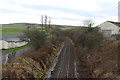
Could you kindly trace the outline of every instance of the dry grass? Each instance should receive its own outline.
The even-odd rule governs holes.
[[[3,74],[3,78],[22,78],[26,79],[27,78],[34,78],[32,79],[39,78],[43,78],[48,70],[51,66],[52,64],[53,66],[53,62],[56,57],[57,54],[61,46],[61,44],[60,44],[57,46],[56,46],[51,43],[49,43],[49,44],[41,48],[37,51],[33,51],[29,52],[31,51],[24,53],[21,57],[17,57],[12,63],[8,63],[3,65],[3,71],[2,69]]]
[[[113,78],[117,77],[117,72],[118,66],[117,68],[118,62],[118,45],[120,42],[120,41],[115,41],[108,43],[107,42],[111,41],[112,40],[114,39],[106,39],[108,40],[103,40],[103,41],[102,45],[103,44],[105,45],[101,47],[97,47],[92,50],[90,50],[90,51],[84,48],[84,49],[80,47],[77,47],[78,56],[79,60],[80,68],[79,72],[81,73],[81,72],[83,73],[83,77],[93,77],[93,76],[97,78]],[[106,42],[107,44],[104,44]]]
[[[12,77],[12,79],[15,78],[25,78],[23,79],[32,78],[40,78],[44,77],[44,71],[42,70],[40,65],[35,61],[29,58],[17,57],[14,61],[13,63],[8,63],[3,65],[3,69],[2,70],[3,74],[3,78],[11,79]]]
[[[56,46],[51,43],[49,43],[49,44],[45,46],[42,48],[41,48],[37,51],[28,52],[24,53],[25,54],[21,56],[31,58],[37,62],[39,62],[39,64],[41,64],[43,66],[42,63],[43,62],[46,66],[48,69],[52,64],[52,62],[55,57],[57,52],[59,51],[60,45],[60,44],[57,46]],[[44,66],[43,69],[45,69],[45,68]]]

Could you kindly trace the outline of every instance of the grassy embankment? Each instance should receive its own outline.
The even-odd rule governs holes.
[[[28,46],[30,46],[28,45],[30,44],[26,45],[16,48],[4,50],[1,51],[3,52],[10,52],[19,50],[24,48]]]

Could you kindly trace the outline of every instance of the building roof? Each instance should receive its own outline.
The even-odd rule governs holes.
[[[108,22],[109,22],[119,27],[120,27],[120,22],[119,22],[107,21]]]
[[[20,41],[19,37],[17,36],[24,34],[22,33],[9,33],[11,34],[7,33],[6,34],[2,34],[2,39],[0,40],[10,41],[14,41],[15,42]]]

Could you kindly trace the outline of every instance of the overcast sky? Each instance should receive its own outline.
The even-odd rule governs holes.
[[[40,23],[40,16],[45,14],[51,17],[52,18],[52,22],[53,24],[70,25],[82,25],[82,21],[85,19],[93,19],[97,25],[103,22],[108,20],[113,21],[118,21],[118,1],[120,0],[0,0],[0,24],[13,23],[25,22],[34,23]]]

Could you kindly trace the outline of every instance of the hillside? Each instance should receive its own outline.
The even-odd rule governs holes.
[[[42,24],[30,23],[12,23],[10,24],[2,24],[2,27],[24,27],[29,26],[33,27],[40,26]],[[78,27],[80,26],[75,26],[63,25],[58,25],[52,24],[53,27],[60,28],[73,27]]]
[[[12,23],[10,24],[2,24],[2,30],[1,28],[0,32],[5,33],[22,33],[26,28],[26,27],[30,26],[28,27],[37,27],[41,25],[42,24],[30,23]],[[77,27],[79,26],[75,26],[61,25],[53,25],[55,24],[51,25],[53,28],[63,28],[61,29],[68,28],[72,28]]]
[[[1,31],[3,32],[1,33],[21,33],[25,30],[27,26],[34,27],[40,26],[39,25],[39,24],[25,23],[13,23],[11,24],[2,24],[2,30],[0,30]]]
[[[10,24],[2,24],[2,27],[27,27],[28,25],[31,26],[36,27],[34,26],[39,26],[41,24],[29,23],[12,23]]]
[[[89,77],[87,76],[91,77],[91,76],[95,78],[116,78],[120,77],[118,75],[118,45],[120,42],[118,41],[114,41],[110,39],[106,39],[108,40],[104,40],[102,46],[103,47],[96,48],[91,51],[89,51],[89,54],[87,51],[83,51],[85,52],[87,57],[86,57],[85,61],[83,58],[82,60],[83,56],[85,59],[85,55],[79,55],[79,62],[80,66],[79,64],[80,67],[79,72],[82,73],[83,78],[84,77]],[[80,52],[79,50],[78,52]]]
[[[60,44],[58,45],[57,46],[52,44],[51,42],[50,44],[49,44],[46,46],[42,48],[37,51],[30,51],[26,52],[22,55],[15,58],[11,63],[9,62],[2,65],[2,73],[3,79],[11,79],[15,78],[28,80],[28,78],[33,79],[39,78],[43,78],[48,75],[47,73],[49,69],[50,68],[51,68],[54,63],[54,61],[56,57],[58,54],[58,52],[62,45],[62,43],[58,43]]]

